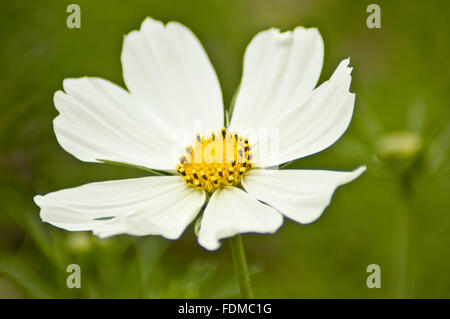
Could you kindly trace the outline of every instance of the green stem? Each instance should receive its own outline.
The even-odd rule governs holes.
[[[231,249],[234,266],[237,276],[241,294],[241,298],[246,299],[250,299],[253,297],[248,270],[245,254],[243,243],[241,235],[236,235],[230,239]]]
[[[398,293],[397,297],[402,298],[411,298],[413,295],[413,286],[412,281],[414,280],[412,271],[413,265],[412,255],[413,239],[412,233],[413,221],[413,207],[412,202],[413,198],[411,180],[409,175],[405,175],[401,181],[401,191],[404,204],[400,221],[401,225],[400,233],[399,269],[399,280]]]

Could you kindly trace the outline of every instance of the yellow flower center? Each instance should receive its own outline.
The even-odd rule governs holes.
[[[185,183],[189,186],[199,189],[206,190],[211,193],[222,186],[238,185],[243,174],[252,168],[250,146],[247,138],[242,137],[235,133],[229,132],[223,127],[217,135],[214,131],[208,138],[202,137],[197,133],[194,144],[187,146],[184,153],[180,157],[180,162],[176,168],[177,172],[184,178]]]

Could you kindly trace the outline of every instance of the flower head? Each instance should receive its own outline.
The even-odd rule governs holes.
[[[348,59],[342,61],[330,79],[315,89],[323,63],[323,42],[318,30],[299,27],[283,33],[274,28],[257,34],[246,49],[242,77],[231,114],[227,114],[229,126],[225,128],[222,96],[218,79],[202,46],[192,32],[179,23],[171,22],[166,25],[147,17],[138,31],[133,31],[125,37],[122,54],[123,75],[128,91],[100,78],[65,79],[63,83],[64,91],[55,92],[54,103],[60,114],[54,119],[54,130],[61,146],[80,160],[90,162],[115,162],[162,171],[169,175],[92,183],[35,197],[43,221],[70,231],[91,231],[101,237],[123,234],[140,235],[161,235],[170,239],[178,238],[204,207],[198,234],[198,243],[209,250],[218,249],[221,239],[245,232],[273,233],[281,226],[284,216],[300,223],[309,223],[317,219],[328,205],[336,188],[358,177],[366,168],[362,167],[350,172],[319,170],[274,170],[278,165],[319,152],[333,144],[346,130],[351,120],[355,96],[350,92],[351,70]],[[268,129],[277,138],[267,147],[266,139]]]
[[[185,183],[189,186],[199,189],[205,190],[211,193],[223,186],[235,186],[239,185],[241,178],[248,170],[252,168],[252,156],[248,138],[244,138],[235,133],[230,133],[223,127],[217,135],[213,132],[210,137],[204,138],[197,134],[195,142],[192,146],[186,146],[185,153],[180,156],[180,164],[177,165],[176,170],[184,179]]]

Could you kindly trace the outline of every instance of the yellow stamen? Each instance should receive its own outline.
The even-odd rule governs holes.
[[[193,144],[185,148],[185,152],[180,157],[180,162],[176,168],[177,172],[183,177],[186,184],[191,187],[205,190],[212,193],[221,186],[238,185],[244,173],[252,168],[250,146],[247,138],[243,138],[234,132],[228,132],[225,128],[221,128],[217,135],[214,131],[210,137],[206,138],[197,133]]]

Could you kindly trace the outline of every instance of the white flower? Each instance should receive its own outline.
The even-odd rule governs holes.
[[[160,235],[170,239],[178,238],[206,204],[198,234],[199,244],[209,250],[219,249],[221,239],[240,233],[273,233],[282,225],[283,215],[299,223],[310,223],[317,219],[328,205],[336,188],[357,178],[366,168],[362,167],[350,172],[319,170],[271,170],[271,174],[266,173],[268,168],[319,152],[333,144],[346,131],[351,119],[355,97],[349,90],[351,75],[348,58],[341,62],[329,80],[316,88],[323,62],[323,41],[317,29],[296,28],[292,31],[282,33],[274,28],[257,34],[246,49],[243,74],[228,129],[220,129],[224,124],[222,95],[217,77],[203,48],[192,32],[179,23],[171,22],[164,26],[161,22],[146,18],[139,31],[133,31],[125,37],[121,58],[124,79],[129,92],[104,79],[87,77],[63,80],[64,91],[55,92],[54,103],[60,114],[54,119],[54,130],[59,143],[68,152],[85,162],[119,162],[174,173],[170,176],[153,176],[122,180],[92,183],[35,197],[43,221],[70,231],[91,231],[102,238],[119,234],[144,235]],[[258,140],[246,140],[240,133],[259,128],[278,128],[278,152],[252,158],[250,148],[259,148]],[[213,143],[237,146],[233,163],[216,161],[193,163],[191,155]],[[173,151],[180,142],[173,132],[181,128],[193,129],[198,121],[211,128],[208,135],[183,134],[183,144],[188,137],[193,147],[187,147],[180,160],[174,158]]]

